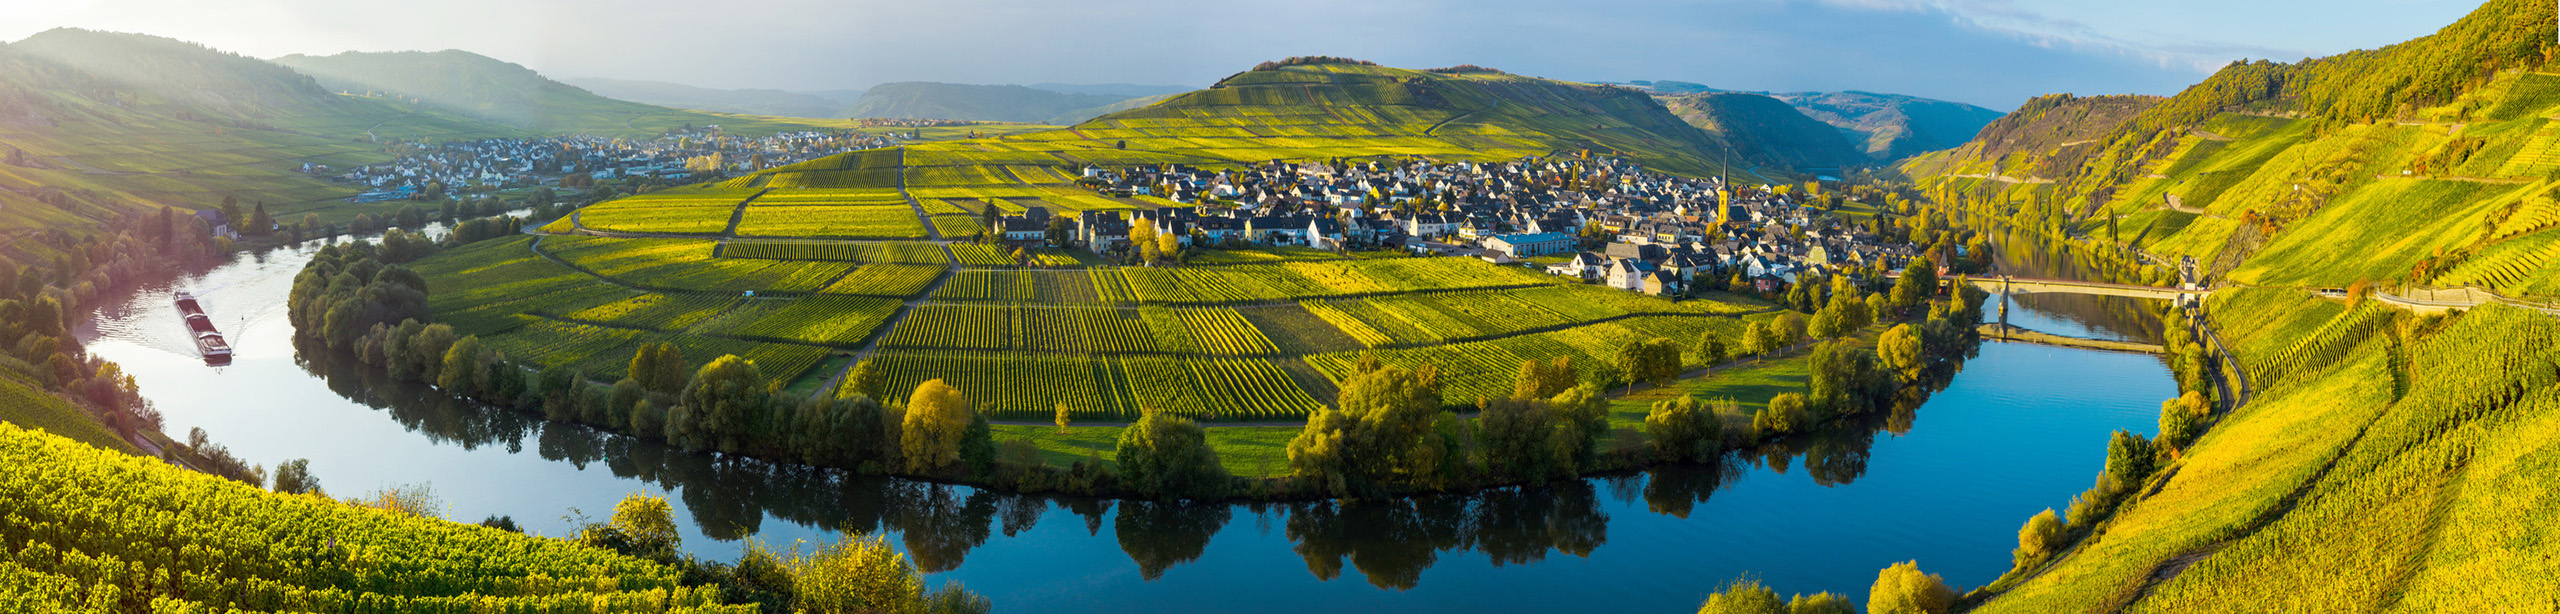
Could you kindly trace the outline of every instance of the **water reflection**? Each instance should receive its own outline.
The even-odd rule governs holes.
[[[1383,500],[1247,504],[1101,500],[1083,497],[1009,493],[669,448],[658,443],[459,399],[321,348],[304,346],[295,363],[343,398],[377,410],[431,441],[471,449],[494,447],[520,454],[529,444],[540,457],[584,468],[599,464],[616,476],[650,482],[674,492],[703,535],[719,541],[741,540],[759,533],[768,517],[821,530],[897,533],[915,564],[928,573],[955,570],[999,531],[1009,537],[1031,532],[1053,507],[1082,520],[1086,534],[1098,537],[1107,519],[1120,548],[1147,581],[1200,557],[1240,510],[1252,512],[1265,531],[1276,517],[1294,551],[1317,579],[1335,580],[1348,565],[1380,588],[1410,590],[1443,555],[1472,552],[1496,566],[1534,564],[1556,553],[1586,558],[1607,542],[1610,520],[1599,491],[1604,486],[1629,509],[1639,497],[1649,512],[1683,519],[1754,466],[1785,474],[1799,466],[1820,486],[1848,485],[1864,475],[1877,432],[1907,432],[1930,390],[1946,385],[1953,373],[1940,374],[1898,396],[1893,410],[1850,420],[1834,429],[1724,456],[1712,464],[1656,467],[1645,471],[1526,487]]]

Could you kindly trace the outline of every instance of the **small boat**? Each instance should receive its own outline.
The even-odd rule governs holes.
[[[232,359],[232,350],[223,336],[216,328],[195,297],[189,292],[180,291],[175,294],[175,304],[194,343],[205,361],[211,364],[227,364]]]

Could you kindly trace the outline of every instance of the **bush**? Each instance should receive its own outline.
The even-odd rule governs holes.
[[[2027,520],[2018,533],[2019,545],[2013,552],[2014,567],[2022,569],[2042,561],[2051,555],[2061,546],[2066,529],[2054,511],[2049,508]]]
[[[2179,397],[2163,402],[2159,421],[2159,444],[2169,450],[2182,449],[2201,433],[2211,413],[2211,405],[2200,392],[2189,391]]]
[[[1923,573],[1912,560],[1886,567],[1872,586],[1867,611],[1871,614],[1944,614],[1951,611],[1957,597],[1956,592],[1946,584],[1940,575]]]
[[[1698,610],[1699,614],[1788,614],[1787,607],[1774,590],[1769,589],[1756,580],[1736,579],[1723,590],[1710,595]]]

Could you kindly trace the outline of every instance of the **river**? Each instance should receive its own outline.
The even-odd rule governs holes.
[[[1783,592],[1835,591],[1862,601],[1878,569],[1910,558],[1961,587],[1983,584],[2006,570],[2018,525],[2041,508],[2061,508],[2097,476],[2109,431],[2153,432],[2157,405],[2175,386],[2156,357],[1988,342],[1943,391],[1875,429],[1823,438],[1799,454],[1569,482],[1555,486],[1363,505],[1175,505],[1018,496],[669,450],[654,444],[459,401],[422,386],[395,382],[346,358],[295,349],[282,304],[310,246],[241,255],[207,272],[136,289],[126,301],[99,308],[83,332],[91,351],[124,365],[180,438],[196,426],[245,459],[267,465],[302,457],[328,492],[347,498],[394,485],[430,483],[448,518],[466,522],[507,514],[531,532],[564,536],[581,515],[600,518],[626,493],[660,493],[675,501],[686,552],[732,559],[748,538],[784,545],[845,530],[886,531],[939,582],[954,579],[992,598],[1001,611],[1094,612],[1216,609],[1259,612],[1585,610],[1683,613],[1729,579],[1749,573]],[[191,353],[169,300],[180,289],[193,290],[238,350],[232,365],[208,368]],[[2087,314],[2039,311],[2040,298],[2013,305],[2011,322],[2063,334],[2121,337],[2138,327],[2093,326]]]

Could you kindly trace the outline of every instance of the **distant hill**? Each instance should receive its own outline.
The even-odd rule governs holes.
[[[313,76],[322,87],[357,95],[377,94],[487,120],[546,133],[579,133],[616,136],[650,136],[682,125],[720,125],[733,132],[752,133],[806,128],[808,124],[761,120],[675,109],[608,98],[548,78],[522,66],[463,51],[447,50],[434,52],[350,52],[327,56],[293,55],[275,59],[277,63]]]
[[[1052,91],[1064,93],[1122,97],[1127,98],[1159,97],[1186,92],[1197,88],[1188,86],[1168,85],[1145,85],[1114,83],[1110,84],[1082,84],[1036,83],[1028,86],[1033,89]]]
[[[865,91],[861,98],[839,116],[859,118],[943,119],[1022,122],[1048,121],[1063,114],[1117,103],[1136,96],[1072,93],[1038,89],[1017,85],[979,85],[919,82],[898,82],[877,85]]]
[[[1756,94],[1725,92],[1660,97],[1670,111],[1694,126],[1732,144],[1736,161],[1788,169],[1842,169],[1868,165],[1871,161],[1847,141],[1838,129],[1810,118],[1779,99]]]
[[[1970,163],[1990,163],[2000,174],[2043,180],[2076,172],[2081,162],[2104,145],[2100,141],[2138,115],[2158,105],[2164,98],[2156,96],[2126,95],[2081,97],[2068,94],[2055,94],[2032,99],[2014,111],[1979,129],[1976,138],[1912,168],[1925,168],[1930,173],[1943,173]],[[1985,167],[1972,170],[1988,174],[1995,169]]]
[[[810,94],[769,89],[747,89],[729,90],[704,88],[668,82],[596,78],[571,78],[562,82],[609,98],[673,108],[757,115],[815,118],[833,118],[850,103]]]
[[[1973,105],[1910,96],[1852,91],[1837,92],[1809,92],[1772,94],[1809,117],[1837,127],[1851,134],[1851,139],[1869,158],[1880,161],[1900,160],[1921,153],[1952,148],[1967,142],[1986,125],[2003,116],[2001,112]]]
[[[1066,112],[1040,122],[1055,125],[1071,125],[1112,113],[1140,108],[1178,96],[1178,92],[1127,99],[1096,107],[1081,109]]]
[[[306,76],[274,64],[167,38],[58,28],[0,48],[0,157],[0,221],[0,230],[41,227],[74,230],[152,207],[212,208],[229,196],[248,206],[264,202],[279,220],[318,214],[325,223],[343,223],[367,208],[343,202],[359,190],[300,172],[305,163],[341,168],[389,160],[377,139],[442,139],[524,135],[520,129],[388,101],[334,95]]]
[[[1811,118],[1838,128],[1871,161],[1892,163],[1921,153],[1951,148],[1964,143],[1989,122],[2004,115],[2000,112],[1974,105],[1896,94],[1885,94],[1855,91],[1833,92],[1742,92],[1777,98]],[[1695,83],[1666,81],[1630,81],[1625,84],[1665,98],[1730,91]]]

